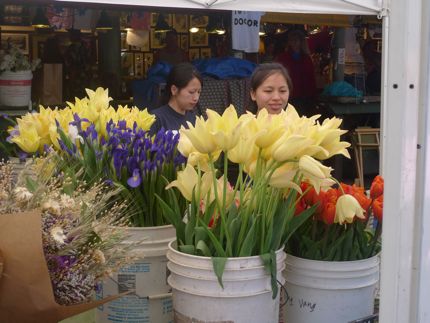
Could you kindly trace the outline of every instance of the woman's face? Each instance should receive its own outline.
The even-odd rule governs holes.
[[[251,96],[252,100],[256,102],[259,111],[264,108],[268,109],[269,114],[278,114],[287,106],[289,97],[289,90],[287,82],[284,76],[280,73],[275,73],[266,78],[266,79],[255,91],[251,91]]]
[[[172,95],[170,101],[174,101],[174,105],[181,111],[184,112],[193,110],[197,103],[201,92],[201,84],[198,78],[193,78],[187,85],[187,86],[179,90],[175,85],[171,86]]]

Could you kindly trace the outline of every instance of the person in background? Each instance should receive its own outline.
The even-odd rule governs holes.
[[[187,122],[195,123],[196,119],[196,114],[195,110],[200,96],[202,85],[202,77],[196,68],[191,63],[179,63],[172,68],[168,76],[167,80],[164,100],[165,104],[151,112],[157,117],[149,132],[154,134],[163,128],[166,130],[178,130],[182,125],[187,127]]]
[[[269,63],[274,61],[275,57],[274,55],[275,51],[275,45],[273,41],[266,38],[264,42],[264,54],[261,58],[261,62],[264,63]]]
[[[263,63],[256,67],[256,68],[251,76],[250,83],[251,90],[250,93],[252,101],[256,102],[257,109],[257,113],[263,109],[267,109],[270,114],[278,114],[287,107],[292,86],[292,83],[288,72],[285,67],[278,63]]]
[[[63,64],[64,61],[63,56],[60,50],[60,45],[58,37],[53,36],[55,37],[49,37],[45,42],[43,50],[43,54],[41,60],[43,64]]]
[[[160,49],[159,51],[155,53],[154,61],[155,63],[160,62],[165,62],[174,65],[179,63],[188,61],[188,56],[186,52],[179,47],[178,42],[178,38],[176,30],[171,30],[166,33],[165,40],[166,44],[164,48]]]
[[[285,51],[277,56],[275,60],[283,65],[288,71],[292,81],[293,88],[290,94],[290,103],[292,103],[302,115],[311,116],[314,112],[317,93],[316,83],[315,79],[314,68],[307,45],[304,32],[298,30],[293,30],[288,33],[287,45]]]
[[[64,73],[65,77],[64,94],[64,99],[70,101],[77,97],[84,97],[86,94],[85,88],[91,88],[92,73],[91,66],[91,51],[82,40],[82,36],[80,30],[71,29],[73,30],[69,30],[70,44],[67,48],[64,54]]]
[[[365,43],[362,48],[363,57],[365,62],[366,70],[366,79],[365,83],[366,87],[366,93],[370,95],[380,95],[381,89],[381,73],[382,69],[381,64],[381,53],[377,51],[377,40],[370,40]]]

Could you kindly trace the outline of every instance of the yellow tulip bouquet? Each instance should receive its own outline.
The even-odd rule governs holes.
[[[242,257],[260,255],[272,275],[272,286],[275,296],[277,291],[275,274],[276,270],[275,252],[283,247],[292,234],[314,211],[314,207],[305,210],[299,215],[294,214],[302,192],[300,186],[301,181],[307,181],[316,191],[334,184],[330,174],[332,169],[323,165],[320,161],[338,154],[349,156],[347,148],[350,144],[339,139],[345,131],[339,129],[341,120],[336,118],[328,119],[319,124],[317,116],[309,118],[299,116],[292,106],[278,115],[269,115],[265,109],[257,115],[248,113],[239,117],[234,107],[230,105],[221,116],[212,110],[207,110],[207,119],[197,118],[195,126],[189,124],[188,129],[181,127],[178,149],[188,159],[186,168],[178,173],[177,179],[168,184],[167,189],[176,187],[189,202],[186,214],[181,213],[172,191],[170,204],[160,199],[164,210],[164,214],[176,228],[178,250],[191,254],[212,257],[215,272],[221,285],[222,276],[227,257]],[[237,179],[232,184],[227,177],[229,162],[237,164],[239,171]],[[221,165],[222,170],[217,170],[217,165]]]
[[[58,151],[62,149],[58,141],[60,137],[58,130],[60,128],[74,140],[79,139],[78,135],[77,122],[83,119],[82,130],[86,130],[90,125],[94,125],[94,128],[100,136],[106,138],[106,125],[111,120],[116,123],[120,120],[126,121],[127,126],[132,128],[135,123],[138,128],[147,130],[154,121],[155,117],[151,115],[146,110],[140,110],[136,107],[131,108],[120,106],[116,109],[110,105],[111,98],[109,97],[108,90],[100,87],[95,90],[86,89],[87,97],[80,99],[75,97],[75,102],[67,102],[67,106],[63,109],[39,106],[39,111],[26,114],[16,120],[16,125],[7,129],[10,135],[8,142],[16,144],[23,152],[31,155],[38,154],[42,154],[48,147],[52,147]]]

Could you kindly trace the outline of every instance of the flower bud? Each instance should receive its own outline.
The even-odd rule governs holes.
[[[364,219],[363,210],[358,202],[352,195],[348,194],[344,194],[338,198],[336,205],[336,212],[334,222],[339,224],[348,223],[352,223],[355,216],[359,218]]]

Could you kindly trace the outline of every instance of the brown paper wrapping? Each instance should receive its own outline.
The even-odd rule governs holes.
[[[41,216],[39,212],[25,212],[20,214],[0,215],[0,262],[3,262],[3,272],[0,278],[0,322],[5,323],[47,323],[56,322],[96,307],[117,298],[122,295],[111,296],[104,299],[88,303],[70,306],[63,306],[56,303],[53,292],[49,274],[42,248],[41,221]]]

